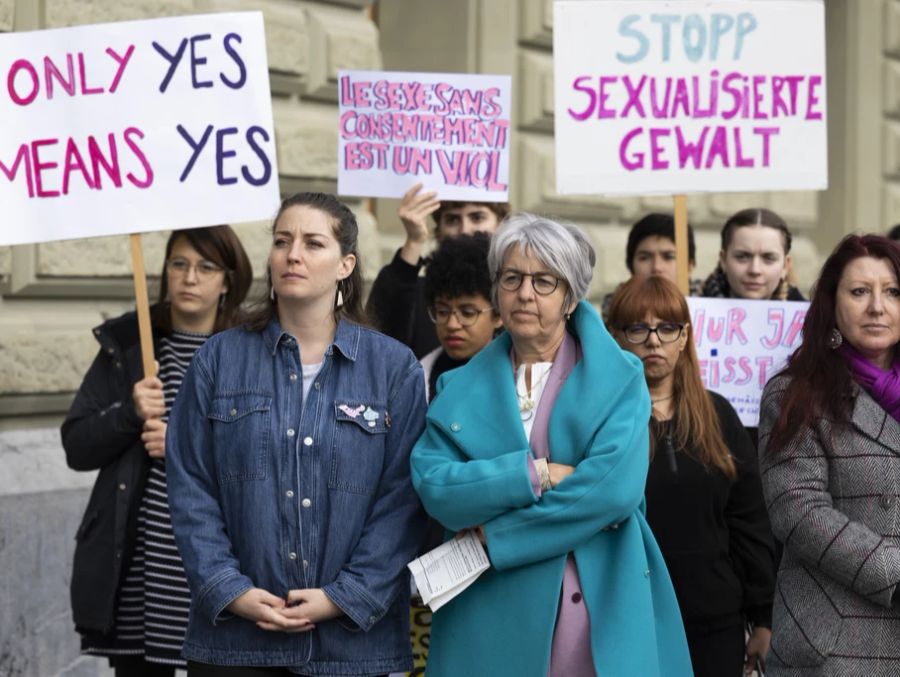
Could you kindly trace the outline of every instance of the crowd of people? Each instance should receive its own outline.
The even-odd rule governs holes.
[[[410,610],[419,604],[405,565],[421,553],[461,534],[473,533],[484,546],[491,568],[433,616],[427,666],[429,677],[617,675],[731,677],[756,671],[778,676],[896,675],[900,662],[900,242],[880,235],[848,235],[831,252],[812,291],[801,345],[764,390],[759,427],[745,428],[727,399],[703,387],[687,302],[676,286],[674,220],[667,214],[649,214],[633,225],[625,248],[629,278],[603,300],[601,313],[587,300],[597,256],[583,229],[551,218],[510,211],[509,204],[446,202],[416,184],[399,203],[407,240],[376,278],[365,307],[356,218],[332,194],[300,193],[284,200],[272,224],[265,296],[246,306],[252,266],[230,227],[175,231],[167,243],[158,302],[152,312],[158,374],[143,375],[135,314],[108,321],[94,331],[100,347],[62,427],[63,447],[73,470],[100,470],[76,539],[72,586],[73,616],[85,653],[107,657],[119,677],[170,677],[180,667],[191,677],[378,676],[411,670]],[[748,299],[804,300],[793,281],[790,228],[770,209],[740,210],[723,224],[718,265],[706,278],[691,280],[691,295]],[[696,271],[694,233],[689,227],[689,264]]]

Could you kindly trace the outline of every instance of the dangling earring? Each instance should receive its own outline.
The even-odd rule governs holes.
[[[219,304],[218,304],[220,309],[224,307],[225,303],[226,294],[221,294],[220,297]]]
[[[270,300],[274,302],[275,301],[275,297],[274,286],[270,286],[270,292],[269,296]]]
[[[838,348],[842,345],[843,339],[842,335],[838,329],[834,328],[831,332],[828,338],[827,343],[828,347],[834,350]]]
[[[339,282],[336,303],[336,308],[340,308],[344,303],[344,300],[342,292],[340,283]]]

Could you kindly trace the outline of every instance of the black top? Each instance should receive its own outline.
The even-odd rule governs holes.
[[[427,306],[424,295],[424,280],[419,274],[424,263],[421,258],[417,265],[411,265],[402,259],[398,250],[390,263],[381,269],[373,285],[366,307],[366,311],[378,330],[400,341],[412,349],[418,360],[439,346],[439,342],[433,324],[427,314]]]
[[[671,422],[650,424],[656,439],[656,451],[650,465],[646,488],[647,518],[667,564],[685,623],[723,627],[746,620],[758,625],[770,626],[775,577],[771,528],[764,502],[755,451],[737,414],[724,397],[710,391],[724,439],[734,459],[738,474],[733,482],[716,468],[707,469],[682,450],[674,450]]]

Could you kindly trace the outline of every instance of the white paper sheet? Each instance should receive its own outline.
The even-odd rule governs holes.
[[[462,536],[452,539],[408,564],[422,599],[434,612],[465,590],[485,571],[490,567],[490,562],[475,532],[469,531]]]

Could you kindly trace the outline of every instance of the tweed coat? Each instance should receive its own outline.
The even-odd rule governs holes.
[[[520,418],[510,357],[511,337],[505,332],[460,368],[441,375],[438,394],[428,411],[426,429],[411,454],[413,483],[429,513],[452,531],[483,524],[492,567],[468,588],[434,614],[427,670],[428,677],[538,677],[547,675],[567,554],[573,553],[590,619],[591,647],[596,672],[603,677],[690,677],[692,670],[679,608],[664,561],[645,519],[642,504],[648,466],[648,425],[650,402],[640,362],[632,354],[621,351],[590,304],[581,301],[567,327],[582,345],[582,354],[560,390],[549,419],[549,445],[554,461],[576,466],[575,472],[539,498],[533,493],[526,460],[530,450]]]
[[[773,637],[767,661],[769,677],[821,676],[874,677],[900,675],[900,606],[891,604],[900,576],[900,425],[863,390],[856,387],[850,423],[842,427],[822,418],[811,428],[801,432],[783,449],[773,456],[766,451],[769,434],[777,419],[788,378],[781,376],[770,381],[763,394],[760,425],[760,472],[774,534],[785,546],[778,575],[773,614]]]

